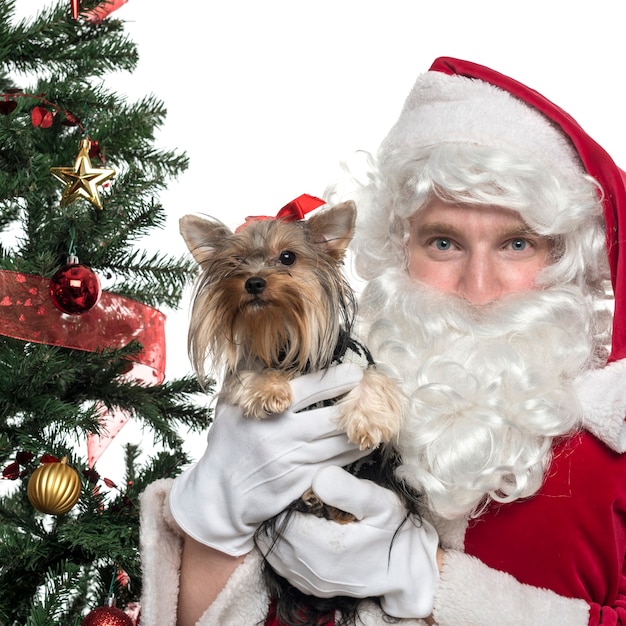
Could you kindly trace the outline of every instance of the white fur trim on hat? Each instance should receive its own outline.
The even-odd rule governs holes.
[[[449,75],[436,71],[429,71],[419,76],[405,103],[399,118],[380,147],[379,158],[383,161],[391,152],[435,145],[442,143],[468,143],[506,149],[547,167],[559,178],[571,179],[580,177],[585,171],[578,155],[568,138],[551,123],[543,114],[509,93],[482,80],[456,75]]]

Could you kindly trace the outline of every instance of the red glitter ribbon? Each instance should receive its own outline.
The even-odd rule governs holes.
[[[308,194],[303,194],[290,202],[280,209],[276,216],[249,216],[245,218],[245,222],[235,230],[237,232],[254,222],[264,220],[273,220],[296,221],[304,219],[305,215],[326,203],[324,200]]]
[[[0,269],[0,322],[2,335],[25,341],[93,352],[105,349],[121,349],[134,340],[141,344],[142,350],[131,358],[132,366],[124,376],[129,380],[143,384],[161,384],[165,375],[165,351],[164,314],[149,306],[129,298],[103,291],[97,304],[90,310],[80,315],[67,315],[54,306],[49,296],[49,278]],[[88,439],[88,459],[90,468],[129,419],[128,414],[120,410],[108,410],[103,405],[99,408],[103,435],[90,435]]]

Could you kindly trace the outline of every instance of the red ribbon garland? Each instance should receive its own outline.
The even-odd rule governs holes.
[[[67,315],[54,306],[49,297],[49,278],[0,269],[0,331],[2,335],[25,341],[93,352],[105,349],[121,349],[136,339],[141,345],[143,350],[131,357],[132,365],[124,377],[143,384],[161,384],[165,375],[165,315],[149,306],[129,298],[103,291],[97,305],[81,315]],[[101,409],[102,436],[90,435],[88,439],[88,460],[91,467],[128,420],[129,416],[121,410],[108,411],[103,405]]]
[[[84,12],[85,17],[87,21],[93,24],[97,24],[106,18],[111,13],[125,4],[129,0],[105,0],[92,9]],[[80,0],[70,0],[72,18],[77,21],[81,13],[80,8]]]
[[[307,194],[303,194],[290,202],[280,209],[276,216],[249,216],[245,218],[245,222],[234,231],[238,232],[250,224],[257,221],[266,220],[298,221],[304,219],[305,215],[326,203],[326,201],[314,196]]]

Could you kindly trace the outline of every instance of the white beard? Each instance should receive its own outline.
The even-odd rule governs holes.
[[[377,363],[400,380],[408,402],[407,418],[398,444],[402,462],[398,475],[425,495],[430,510],[446,519],[478,514],[490,499],[507,502],[534,494],[542,483],[554,437],[568,433],[579,425],[580,407],[571,386],[575,377],[592,363],[593,313],[589,302],[576,287],[555,287],[508,297],[488,307],[471,306],[456,297],[442,294],[409,278],[403,271],[389,271],[366,286],[359,305],[368,344]]]

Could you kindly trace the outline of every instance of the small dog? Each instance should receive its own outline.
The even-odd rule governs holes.
[[[349,346],[354,318],[354,295],[341,271],[344,255],[354,230],[356,211],[354,202],[347,202],[313,215],[309,220],[291,221],[264,219],[252,222],[235,233],[215,219],[208,220],[189,215],[180,219],[181,234],[201,270],[194,297],[189,332],[190,357],[200,380],[204,379],[206,358],[212,362],[215,373],[223,377],[223,386],[218,395],[229,403],[238,405],[248,417],[259,419],[287,410],[292,400],[289,380],[304,373],[323,369],[338,361]],[[360,449],[376,448],[381,442],[391,442],[399,431],[402,419],[401,395],[391,380],[374,367],[367,367],[362,382],[341,400],[338,425]]]
[[[355,357],[365,366],[363,379],[354,389],[337,401],[339,412],[338,425],[359,448],[374,450],[370,455],[348,467],[348,471],[393,489],[405,501],[408,512],[416,513],[418,498],[394,474],[398,459],[392,444],[400,429],[403,416],[403,396],[393,381],[375,367],[367,349],[352,337],[356,306],[354,295],[342,272],[343,258],[354,231],[356,212],[355,203],[347,202],[316,213],[307,220],[262,219],[252,220],[234,233],[218,220],[187,216],[180,219],[180,231],[200,270],[193,300],[189,334],[189,355],[200,381],[204,380],[206,359],[212,362],[213,373],[224,379],[219,396],[229,403],[238,405],[253,420],[286,410],[292,402],[290,379]],[[351,598],[318,599],[301,593],[271,569],[266,561],[264,576],[279,624],[317,625],[335,610],[340,610],[346,623],[356,623],[358,600]],[[323,503],[309,490],[287,508],[287,515],[269,520],[257,531],[276,541],[293,511],[303,511],[343,523],[356,521],[352,515]]]

